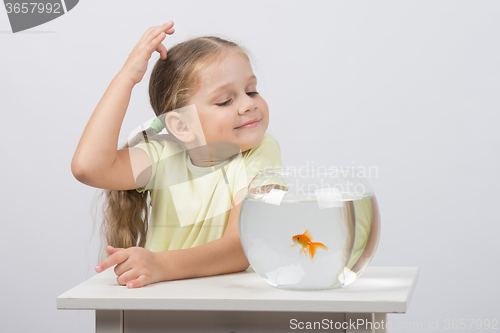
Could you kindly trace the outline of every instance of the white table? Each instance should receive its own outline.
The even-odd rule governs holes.
[[[57,302],[57,309],[73,309],[96,310],[96,332],[103,333],[195,332],[239,333],[254,332],[290,332],[300,330],[342,332],[385,332],[386,313],[406,313],[418,279],[418,267],[370,267],[354,282],[345,288],[326,290],[306,291],[277,289],[268,284],[249,267],[246,271],[230,274],[208,277],[162,282],[131,290],[117,284],[113,268],[96,275],[59,296]]]

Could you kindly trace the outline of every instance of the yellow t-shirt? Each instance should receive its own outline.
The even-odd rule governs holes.
[[[280,147],[276,139],[266,132],[261,143],[255,147],[242,153],[235,154],[227,160],[214,167],[201,167],[193,165],[189,155],[176,140],[169,135],[164,135],[162,140],[147,142],[143,141],[135,146],[144,150],[150,157],[152,168],[152,175],[146,187],[136,189],[140,192],[151,190],[151,212],[145,248],[154,252],[190,248],[209,242],[222,237],[226,228],[235,194],[241,189],[247,187],[261,169],[282,167]]]

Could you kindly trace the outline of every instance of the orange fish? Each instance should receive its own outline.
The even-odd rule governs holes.
[[[308,250],[312,263],[313,262],[313,258],[315,254],[318,247],[322,248],[326,250],[328,249],[325,245],[319,242],[312,242],[312,237],[308,231],[307,229],[302,235],[297,235],[292,237],[294,244],[289,247],[292,247],[296,245],[300,248],[300,250],[299,254],[301,255],[303,251],[306,255]]]

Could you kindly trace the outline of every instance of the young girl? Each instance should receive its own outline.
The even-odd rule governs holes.
[[[166,35],[175,33],[171,22],[148,29],[130,54],[123,67],[112,81],[93,113],[83,133],[73,158],[71,167],[75,178],[87,185],[104,189],[106,200],[103,226],[108,246],[106,250],[109,256],[96,266],[96,271],[101,272],[113,266],[119,284],[135,288],[162,281],[223,274],[245,270],[249,265],[241,246],[238,233],[239,208],[247,186],[260,169],[281,167],[280,148],[276,140],[266,132],[269,120],[268,105],[256,90],[257,81],[245,50],[234,43],[217,37],[198,37],[179,44],[168,50],[161,43]],[[149,83],[150,103],[157,117],[148,129],[141,132],[123,148],[117,150],[120,129],[134,85],[141,81],[147,69],[148,61],[154,51],[161,54],[152,71]],[[158,134],[165,129],[168,134]]]

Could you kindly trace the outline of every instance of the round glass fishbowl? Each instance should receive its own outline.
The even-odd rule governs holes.
[[[240,209],[239,220],[239,235],[243,250],[252,268],[272,286],[285,289],[329,289],[347,286],[360,276],[371,260],[377,248],[380,232],[380,221],[378,205],[374,193],[364,176],[364,168],[320,168],[309,167],[295,168],[277,168],[261,170],[250,183]]]

